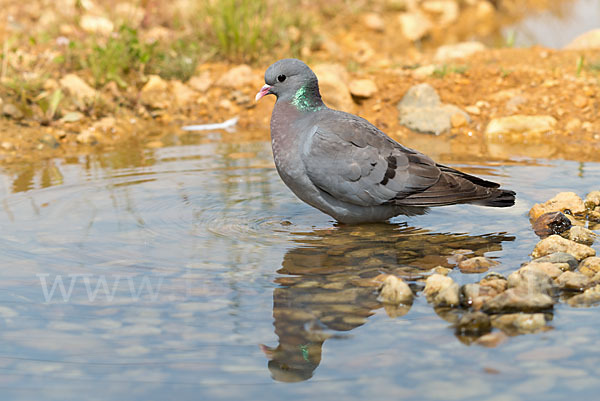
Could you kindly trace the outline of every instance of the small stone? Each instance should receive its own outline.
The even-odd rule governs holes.
[[[188,85],[195,90],[202,93],[208,90],[212,84],[212,80],[208,71],[205,71],[199,75],[191,77],[189,81],[188,80]]]
[[[532,226],[534,231],[539,237],[543,238],[553,234],[560,234],[570,229],[571,227],[571,222],[568,217],[561,212],[549,212],[543,214],[536,219]]]
[[[473,115],[480,115],[481,113],[481,112],[480,108],[474,105],[470,105],[472,106],[466,106],[465,109],[466,112]]]
[[[468,312],[461,316],[455,326],[457,334],[462,335],[482,335],[491,331],[491,323],[490,318],[486,313],[475,311],[477,312]]]
[[[519,139],[523,139],[524,137],[535,136],[551,131],[555,128],[557,121],[551,116],[542,116],[514,115],[512,116],[495,118],[490,121],[487,126],[485,132],[486,139],[493,141],[504,141],[506,136],[517,134]]]
[[[566,237],[570,240],[581,244],[588,245],[592,245],[597,237],[597,234],[590,230],[586,228],[579,226],[574,226],[566,233]]]
[[[566,290],[579,291],[583,291],[588,285],[590,281],[590,278],[584,274],[576,272],[568,271],[562,273],[556,280],[556,281],[560,288]]]
[[[487,271],[490,267],[498,265],[499,263],[493,260],[483,257],[474,257],[469,259],[464,260],[459,263],[458,266],[461,272],[466,273],[481,273]]]
[[[197,97],[197,93],[182,82],[176,80],[171,82],[171,94],[174,96],[176,104],[180,106],[184,106],[193,102]]]
[[[4,116],[11,118],[15,120],[19,120],[24,118],[24,116],[20,109],[19,109],[14,105],[11,103],[5,103],[2,107],[2,112]]]
[[[420,40],[429,33],[433,26],[432,22],[422,13],[417,11],[413,12],[401,13],[398,17],[398,19],[403,36],[412,41]]]
[[[84,130],[77,135],[76,140],[79,143],[89,145],[95,145],[99,142],[93,130],[88,128]]]
[[[600,303],[600,284],[595,286],[587,289],[581,294],[577,295],[573,297],[568,300],[568,304],[575,307],[590,306],[595,304]]]
[[[379,289],[379,300],[384,303],[395,304],[395,305],[400,304],[411,305],[413,301],[413,293],[409,286],[402,279],[392,275],[388,275],[383,281],[383,283]]]
[[[427,278],[424,292],[429,302],[430,302],[437,306],[455,306],[459,305],[459,286],[450,277],[437,274],[433,274]]]
[[[583,213],[585,210],[585,206],[583,200],[578,195],[573,192],[561,192],[551,199],[544,203],[534,205],[529,212],[530,219],[534,220],[540,217],[542,214],[550,212],[564,212],[568,209],[572,214]]]
[[[437,23],[440,25],[445,26],[452,23],[456,21],[459,15],[459,6],[458,2],[451,0],[428,0],[421,5],[422,9],[427,12],[433,14],[437,16]]]
[[[320,90],[323,98],[327,100],[327,105],[335,109],[350,112],[354,110],[355,105],[349,90],[347,83],[349,79],[346,69],[341,64],[320,64],[315,66],[313,70],[318,77]]]
[[[85,103],[88,103],[94,100],[97,94],[97,92],[91,87],[81,78],[74,74],[68,74],[60,79],[60,85],[67,93],[81,101]]]
[[[584,274],[589,277],[593,277],[600,272],[600,257],[589,257],[580,262],[579,269],[580,273]]]
[[[582,95],[575,95],[575,96],[572,101],[575,106],[579,108],[581,108],[585,107],[588,103],[588,98]]]
[[[241,89],[248,86],[252,85],[256,85],[260,80],[260,76],[258,74],[254,73],[250,66],[243,64],[232,68],[220,77],[217,82],[217,85],[227,88],[236,89]]]
[[[108,19],[104,17],[86,14],[81,17],[79,25],[85,32],[105,35],[106,36],[112,32],[114,28],[114,24]]]
[[[46,133],[39,140],[39,142],[53,149],[54,149],[60,146],[60,144],[52,134]]]
[[[450,273],[451,269],[442,266],[438,266],[433,269],[433,273],[440,274],[446,276]]]
[[[4,150],[9,151],[15,150],[16,148],[14,144],[10,142],[6,141],[2,141],[4,142],[0,143],[0,147]]]
[[[350,82],[349,89],[351,94],[356,97],[361,98],[369,98],[377,92],[377,88],[375,84],[372,80],[368,79],[357,79],[359,80],[354,80]]]
[[[541,272],[547,275],[551,278],[554,279],[561,275],[565,271],[570,269],[567,263],[562,270],[560,264],[545,262],[539,263],[535,262],[531,262],[518,269],[521,270],[536,270]]]
[[[588,193],[584,201],[584,203],[585,207],[589,210],[593,210],[596,206],[600,206],[600,191],[593,191],[589,193]]]
[[[549,295],[538,292],[529,292],[521,288],[509,288],[509,289],[494,297],[488,300],[483,304],[482,309],[484,312],[491,313],[501,313],[511,311],[533,311],[544,310],[552,308],[554,303],[552,299]]]
[[[528,294],[535,293],[552,294],[554,287],[554,283],[551,277],[543,271],[534,267],[529,267],[527,266],[512,273],[508,276],[508,287],[511,288],[521,289]]]
[[[427,65],[419,67],[413,70],[412,70],[411,74],[414,78],[419,79],[423,79],[431,76],[435,72],[437,68],[436,65],[431,64],[433,65]]]
[[[594,29],[582,34],[574,39],[568,44],[565,47],[565,49],[570,50],[580,50],[600,48],[600,29]]]
[[[465,126],[468,124],[467,118],[466,118],[464,113],[453,113],[451,117],[451,124],[453,128],[457,128]]]
[[[575,257],[567,253],[563,252],[556,252],[540,258],[535,259],[530,263],[543,263],[547,262],[555,264],[564,271],[567,270],[562,267],[566,264],[568,266],[568,270],[574,270],[578,268],[579,262]]]
[[[159,76],[157,75],[149,75],[147,83],[141,88],[140,95],[141,102],[145,105],[155,109],[166,109],[170,107],[172,103],[172,99],[168,92],[168,83]]]
[[[497,328],[508,334],[518,334],[533,333],[546,325],[546,321],[543,313],[536,313],[532,314],[522,313],[513,313],[492,317],[492,323],[493,327]]]
[[[374,31],[381,32],[385,31],[385,24],[383,19],[379,14],[375,13],[368,13],[364,16],[363,20],[366,27]]]
[[[576,118],[572,118],[566,123],[565,128],[568,131],[572,132],[576,131],[580,129],[582,124],[580,119]]]
[[[596,254],[595,250],[588,246],[576,243],[576,242],[565,239],[557,235],[552,235],[537,243],[531,255],[535,258],[545,256],[555,252],[565,252],[574,256],[577,260],[581,260]]]
[[[455,114],[463,114],[467,122],[471,122],[469,116],[457,107],[449,104],[443,104],[434,88],[426,83],[411,86],[397,106],[399,112],[399,122],[408,128],[420,132],[438,135],[451,129],[451,117]]]
[[[471,42],[465,42],[440,46],[437,50],[435,54],[435,59],[438,61],[445,61],[453,59],[464,58],[471,56],[471,55],[486,49],[486,46],[479,42],[473,41]]]
[[[73,111],[65,114],[59,121],[66,123],[75,122],[79,121],[85,117],[83,113],[75,111]]]
[[[600,222],[600,211],[598,207],[596,207],[596,209],[589,212],[587,216],[587,219],[591,222]]]

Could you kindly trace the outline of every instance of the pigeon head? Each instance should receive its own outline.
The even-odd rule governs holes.
[[[317,78],[313,71],[302,61],[295,59],[282,59],[271,65],[265,72],[265,84],[256,95],[256,102],[266,95],[273,94],[276,96],[278,101],[290,102],[300,109],[308,110],[317,109],[324,107],[319,91]]]

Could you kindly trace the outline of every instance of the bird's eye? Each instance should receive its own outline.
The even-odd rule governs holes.
[[[278,76],[277,79],[280,82],[284,82],[286,80],[286,76],[282,74]]]

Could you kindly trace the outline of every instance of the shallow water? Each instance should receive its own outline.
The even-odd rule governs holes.
[[[426,216],[395,219],[390,225],[338,226],[327,216],[298,201],[276,175],[268,142],[222,143],[219,133],[200,136],[203,143],[152,150],[128,149],[67,160],[51,160],[40,164],[13,166],[0,176],[0,261],[2,272],[0,299],[0,386],[4,399],[26,400],[42,394],[47,400],[114,399],[299,399],[341,396],[350,399],[398,398],[411,399],[561,399],[596,395],[600,387],[597,375],[600,308],[574,309],[559,303],[547,331],[513,337],[494,348],[484,348],[456,336],[444,310],[436,311],[419,295],[410,309],[385,311],[366,280],[382,272],[393,272],[407,278],[417,291],[423,285],[416,281],[436,265],[452,265],[451,253],[462,248],[499,260],[496,270],[507,275],[525,261],[537,240],[525,215],[534,202],[545,201],[563,189],[584,194],[600,185],[600,164],[517,159],[505,165],[455,165],[518,190],[518,204],[509,210],[460,205],[436,209]],[[460,283],[476,281],[486,274],[465,275],[453,270],[452,277]]]

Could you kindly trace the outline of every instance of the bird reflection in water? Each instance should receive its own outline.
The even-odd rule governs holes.
[[[438,266],[451,267],[456,266],[456,255],[467,253],[471,256],[481,256],[488,252],[502,250],[502,241],[513,241],[514,237],[503,234],[472,235],[449,233],[433,233],[406,225],[375,224],[356,226],[337,225],[331,229],[298,234],[300,245],[291,249],[285,254],[278,278],[274,281],[280,286],[273,291],[273,313],[275,332],[279,339],[277,347],[260,346],[269,360],[268,367],[274,380],[285,382],[296,382],[310,379],[321,361],[322,345],[326,339],[339,336],[365,323],[374,310],[385,306],[377,300],[377,283],[371,279],[382,273],[394,274],[406,280],[415,292],[423,286],[415,281],[425,277],[431,269]],[[392,306],[386,305],[386,312],[393,317],[401,316],[409,312],[410,305]]]

